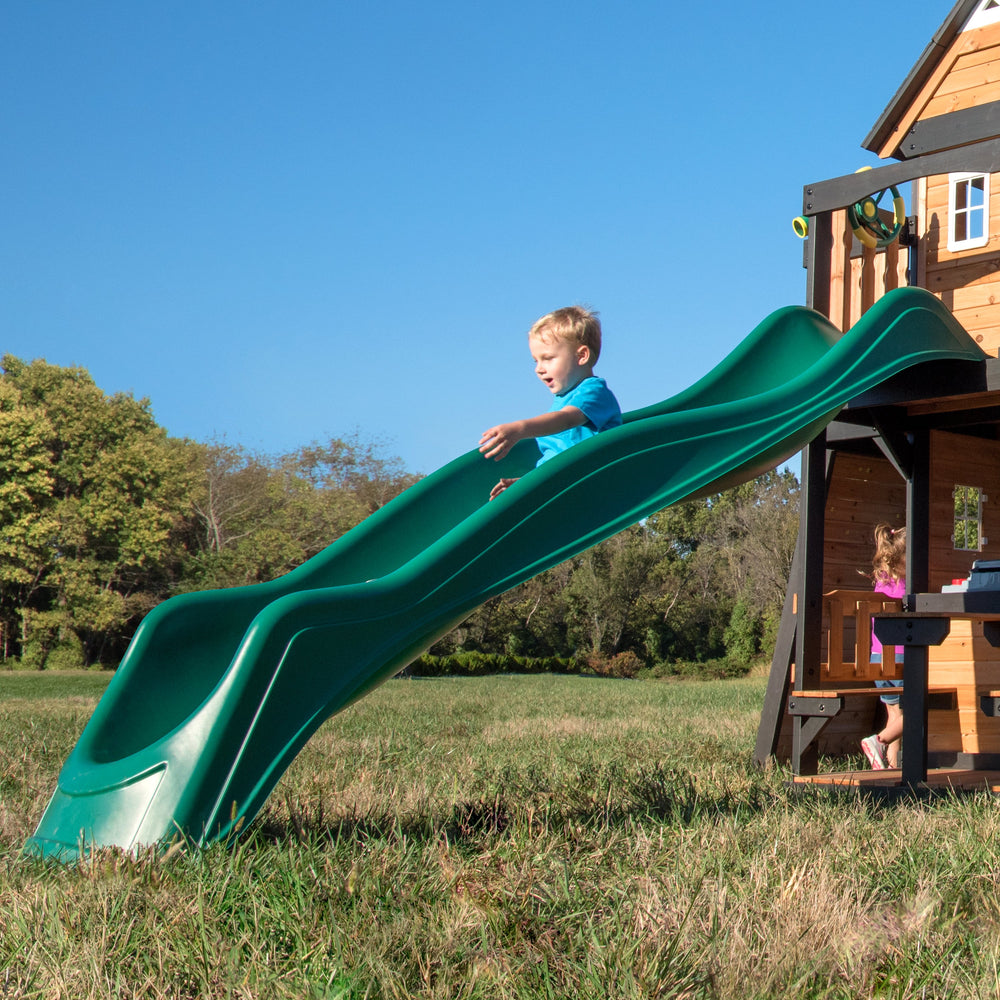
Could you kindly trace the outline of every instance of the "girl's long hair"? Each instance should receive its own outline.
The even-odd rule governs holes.
[[[872,576],[876,584],[905,579],[906,565],[906,527],[892,528],[889,524],[881,523],[874,528],[875,550],[872,564],[873,568]]]

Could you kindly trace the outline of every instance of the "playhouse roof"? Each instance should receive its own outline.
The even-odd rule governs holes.
[[[962,31],[974,11],[982,4],[984,0],[958,0],[908,75],[863,142],[862,147],[883,156],[892,156],[898,159],[904,159],[905,155],[900,149],[904,136],[899,136],[893,145],[893,134],[897,129],[900,121],[931,77],[954,40]]]

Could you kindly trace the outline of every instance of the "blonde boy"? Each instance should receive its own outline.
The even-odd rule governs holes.
[[[478,449],[487,458],[501,460],[520,439],[535,438],[541,452],[540,465],[558,453],[595,434],[621,424],[621,411],[616,399],[604,380],[592,374],[601,350],[601,326],[597,314],[578,306],[570,306],[549,313],[535,322],[528,333],[529,346],[537,375],[555,397],[551,410],[540,415],[493,426],[482,434]],[[489,494],[491,501],[517,480],[502,478]]]

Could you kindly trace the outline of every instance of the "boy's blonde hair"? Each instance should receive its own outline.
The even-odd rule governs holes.
[[[529,330],[529,337],[539,337],[543,340],[553,339],[570,343],[575,346],[586,345],[590,351],[590,363],[595,364],[600,354],[602,337],[601,325],[597,313],[579,306],[571,306],[558,309],[538,319]]]

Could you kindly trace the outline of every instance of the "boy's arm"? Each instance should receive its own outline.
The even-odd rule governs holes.
[[[531,418],[501,424],[490,428],[482,434],[479,445],[480,452],[487,458],[502,459],[519,440],[550,435],[584,424],[588,419],[583,411],[571,405],[558,410],[548,412]]]

